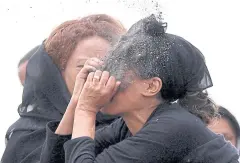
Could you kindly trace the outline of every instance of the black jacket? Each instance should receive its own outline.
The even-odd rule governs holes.
[[[19,107],[18,110],[20,117],[12,126],[10,126],[6,134],[7,144],[5,151],[2,157],[1,163],[35,163],[39,161],[43,143],[44,143],[46,135],[46,124],[50,121],[56,120],[60,121],[67,107],[71,97],[68,91],[64,81],[61,74],[59,70],[45,51],[43,44],[32,57],[29,61],[27,66],[26,79],[24,87],[22,103]],[[116,117],[109,116],[99,113],[97,116],[97,129],[101,127],[111,123]]]
[[[132,136],[122,118],[117,120],[109,126],[104,127],[96,132],[95,141],[88,137],[82,137],[71,140],[70,141],[71,135],[65,136],[56,135],[54,132],[58,126],[58,122],[52,122],[48,123],[47,132],[47,137],[46,142],[43,148],[41,159],[41,163],[116,163],[197,163],[238,163],[238,153],[235,147],[232,146],[231,143],[225,141],[223,136],[217,135],[210,131],[200,119],[175,104],[171,106],[161,106],[152,114],[147,122],[141,130],[134,136]]]

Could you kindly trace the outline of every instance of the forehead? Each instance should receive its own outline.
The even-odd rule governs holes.
[[[209,128],[214,132],[216,133],[225,134],[235,135],[233,130],[231,126],[228,121],[224,118],[220,118],[222,119],[216,120],[210,124]]]
[[[100,58],[104,57],[109,49],[110,45],[109,42],[99,37],[96,36],[94,37],[87,38],[79,42],[76,48],[70,58],[70,59],[74,60],[78,62],[84,62],[89,58],[95,57]]]

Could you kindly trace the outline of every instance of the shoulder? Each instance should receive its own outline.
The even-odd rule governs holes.
[[[48,121],[42,120],[37,119],[28,117],[22,117],[20,118],[14,123],[9,127],[8,131],[21,130],[39,130],[45,128],[46,128],[46,123],[47,125]]]
[[[116,119],[110,124],[104,127],[99,129],[99,130],[97,131],[111,128],[115,128],[114,129],[116,128],[119,129],[123,127],[125,124],[124,120],[122,119],[124,118],[118,118]]]
[[[158,108],[154,114],[150,119],[148,123],[158,123],[167,122],[174,127],[175,125],[177,128],[186,127],[198,127],[205,128],[206,126],[200,119],[183,108],[178,105],[172,104],[174,105],[167,106],[162,108]]]
[[[47,122],[45,121],[39,121],[32,118],[22,117],[21,117],[9,127],[6,133],[6,135],[5,137],[7,142],[13,135],[13,134],[18,133],[30,133],[43,132],[45,131]]]
[[[157,140],[160,137],[156,135],[161,135],[161,139],[164,139],[172,142],[174,141],[179,142],[177,141],[184,142],[188,144],[190,143],[188,142],[195,142],[192,144],[199,145],[205,143],[211,140],[216,137],[216,135],[212,133],[200,119],[177,105],[173,105],[171,106],[166,108],[165,107],[163,111],[159,110],[157,110],[150,120],[147,122],[143,129],[144,132],[153,133],[152,137],[156,136]]]
[[[128,131],[128,129],[123,119],[121,118],[119,118],[117,119],[109,125],[106,126],[102,128],[98,129],[96,134],[109,133],[110,133],[116,137],[119,137],[121,139],[122,137],[126,137],[125,136]]]

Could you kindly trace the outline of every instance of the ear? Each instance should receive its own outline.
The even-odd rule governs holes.
[[[156,77],[150,79],[144,80],[144,86],[142,91],[141,92],[143,96],[145,96],[149,97],[157,95],[160,91],[162,87],[162,80],[160,78]]]

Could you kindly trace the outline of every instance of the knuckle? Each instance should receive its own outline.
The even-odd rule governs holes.
[[[73,95],[72,97],[72,101],[75,105],[78,101],[78,97],[75,95]]]
[[[95,89],[100,92],[102,91],[100,86],[98,85],[99,86],[95,86]]]
[[[109,90],[108,89],[104,89],[103,91],[102,89],[102,94],[108,94],[109,92]]]
[[[92,59],[93,58],[90,58],[86,60],[85,64],[89,64],[90,61],[91,63]]]
[[[77,76],[77,80],[78,79],[77,81],[76,79],[76,82],[78,85],[78,81],[79,80],[85,79],[87,78],[87,74],[83,73],[79,73]]]
[[[97,70],[96,73],[100,73],[99,74],[103,72],[101,70]]]

